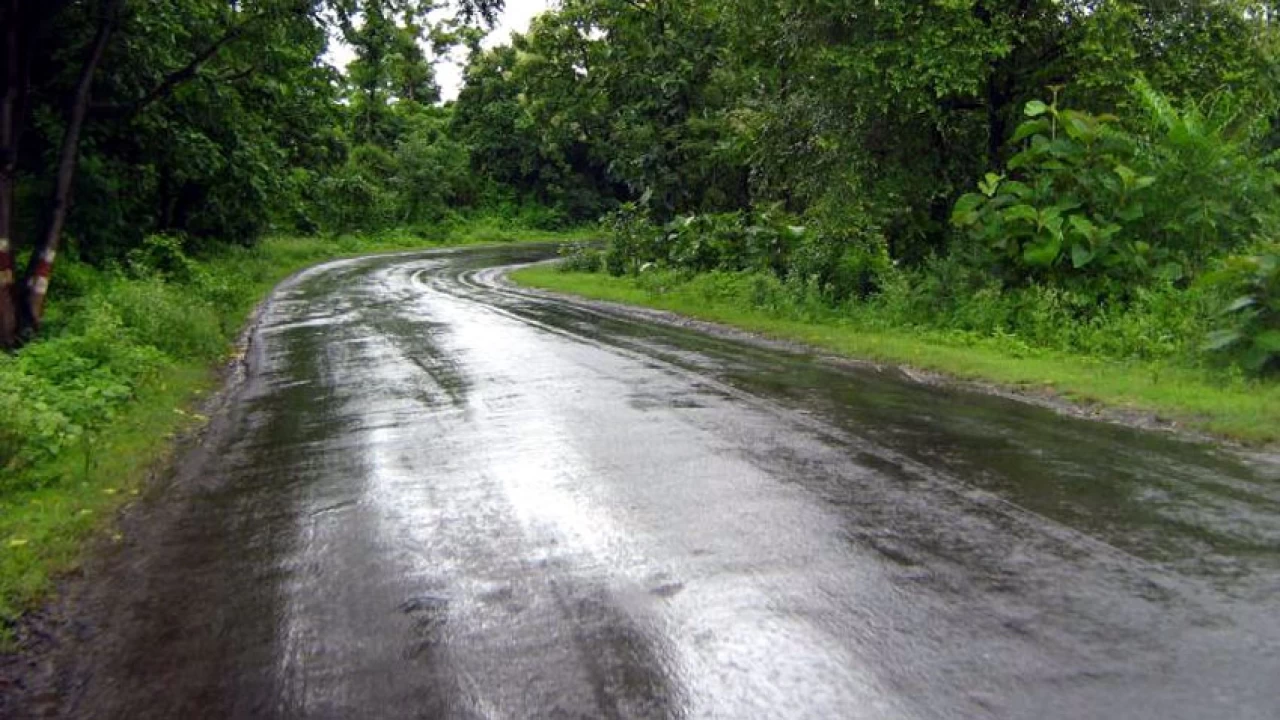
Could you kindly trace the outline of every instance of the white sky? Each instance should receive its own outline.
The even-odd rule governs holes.
[[[483,46],[487,48],[505,44],[513,33],[522,33],[526,31],[531,21],[535,16],[552,8],[555,0],[506,0],[505,7],[496,27],[483,41]],[[465,49],[457,49],[452,62],[444,62],[436,66],[437,80],[441,87],[442,99],[446,101],[456,99],[462,84],[462,69],[466,62]]]
[[[533,17],[551,8],[556,0],[506,0],[505,9],[498,19],[498,24],[482,43],[485,48],[505,44],[512,34],[526,31]],[[457,48],[451,58],[436,64],[436,78],[441,88],[442,100],[455,100],[462,85],[462,71],[467,59],[465,48]],[[339,41],[333,40],[328,55],[329,61],[341,68],[353,59],[352,49]]]

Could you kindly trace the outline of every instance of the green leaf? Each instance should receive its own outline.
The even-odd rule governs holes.
[[[979,188],[982,193],[988,197],[994,197],[1004,176],[994,173],[987,173],[982,181],[979,182]]]
[[[1223,308],[1221,312],[1223,315],[1235,313],[1246,308],[1256,305],[1257,300],[1252,296],[1242,296],[1237,298]]]
[[[1086,238],[1092,239],[1097,232],[1097,227],[1085,216],[1077,214],[1078,215],[1072,215],[1067,219],[1075,231]]]
[[[1094,258],[1093,252],[1079,242],[1073,245],[1071,252],[1073,267],[1079,269],[1086,267]]]
[[[1267,330],[1260,333],[1254,337],[1254,345],[1259,348],[1269,353],[1280,353],[1280,330]]]
[[[954,207],[954,213],[967,213],[975,210],[987,201],[983,196],[976,193],[967,193],[959,198]]]
[[[1001,211],[1001,216],[1007,220],[1022,220],[1030,223],[1039,224],[1040,214],[1034,207],[1026,204],[1018,204]]]
[[[1168,262],[1161,265],[1156,271],[1156,276],[1164,280],[1172,282],[1184,278],[1184,269],[1182,265],[1176,262]]]
[[[1202,349],[1208,351],[1221,351],[1237,343],[1243,337],[1239,331],[1232,329],[1224,329],[1211,332],[1202,346]]]
[[[1132,222],[1144,217],[1145,213],[1142,205],[1137,202],[1122,209],[1116,213],[1117,217],[1127,222]]]
[[[1051,131],[1051,123],[1046,119],[1042,118],[1020,124],[1011,138],[1009,143],[1016,143],[1032,136],[1045,134]]]
[[[1027,244],[1023,250],[1023,259],[1027,264],[1038,267],[1048,267],[1056,261],[1061,249],[1061,241],[1052,238],[1042,242]]]
[[[1018,198],[1025,198],[1033,194],[1032,189],[1022,182],[1016,181],[1005,181],[1002,185],[1000,189]]]
[[[1049,110],[1049,106],[1041,100],[1032,100],[1027,103],[1024,109],[1024,113],[1029,117],[1038,117],[1045,114]]]
[[[1034,152],[1028,151],[1024,151],[1015,154],[1010,158],[1006,164],[1007,168],[1011,170],[1016,170],[1029,165],[1035,162],[1036,156]]]

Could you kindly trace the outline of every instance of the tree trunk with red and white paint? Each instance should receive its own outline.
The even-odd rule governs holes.
[[[58,168],[45,229],[28,265],[22,299],[19,308],[19,333],[31,333],[39,329],[54,261],[59,249],[70,203],[71,187],[78,159],[81,132],[90,102],[93,79],[115,26],[119,7],[123,0],[106,0],[101,8],[103,12],[88,55],[83,64],[69,111],[60,151]]]

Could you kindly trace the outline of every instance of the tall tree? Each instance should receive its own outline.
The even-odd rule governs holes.
[[[103,201],[80,214],[115,216],[108,225],[169,227],[249,237],[261,223],[262,209],[281,181],[268,176],[281,160],[316,154],[290,133],[333,115],[319,58],[330,17],[346,21],[370,7],[394,7],[396,15],[412,22],[436,7],[429,2],[340,0],[160,0],[144,3],[137,0],[0,0],[0,249],[0,347],[12,348],[38,329],[51,273],[68,223],[75,224],[72,194],[94,189]],[[418,45],[398,31],[391,36],[392,62],[385,70],[397,92],[418,102],[434,102],[436,90]],[[19,186],[48,193],[37,232],[25,226],[18,197]],[[502,0],[463,0],[455,6],[463,17],[492,22]],[[24,276],[15,277],[20,234],[34,236]],[[76,170],[83,163],[85,138],[93,141],[91,182],[81,182]],[[144,197],[160,206],[137,213]],[[114,193],[111,184],[129,185],[129,193]],[[204,121],[219,115],[225,121],[218,126]],[[32,118],[39,113],[41,122],[33,133]],[[144,136],[157,141],[146,146],[137,140]],[[299,121],[291,128],[278,115]]]

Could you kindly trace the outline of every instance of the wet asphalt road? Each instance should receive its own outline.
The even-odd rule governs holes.
[[[1062,417],[1025,404],[908,382],[891,372],[853,368],[503,287],[494,267],[546,257],[548,248],[524,247],[342,261],[307,272],[278,290],[253,338],[246,377],[164,494],[139,509],[137,537],[91,572],[83,628],[57,661],[59,687],[25,708],[32,713],[92,718],[1091,718],[1280,718],[1280,480],[1273,465],[1154,434]]]

